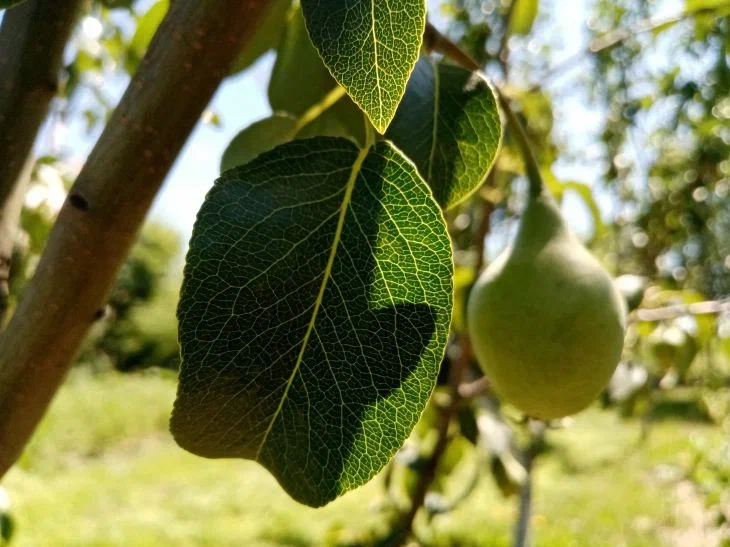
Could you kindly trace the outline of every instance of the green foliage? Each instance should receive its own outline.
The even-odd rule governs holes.
[[[397,450],[417,420],[433,387],[445,346],[451,308],[451,251],[441,212],[412,165],[387,143],[361,150],[345,139],[319,138],[281,146],[242,167],[226,172],[209,194],[198,217],[188,256],[179,312],[183,361],[179,394],[171,425],[176,438],[186,449],[211,457],[243,457],[257,460],[269,468],[293,498],[316,507],[369,480]]]
[[[407,86],[406,93],[386,134],[417,166],[422,177],[429,183],[439,204],[444,208],[449,208],[464,200],[480,186],[491,169],[501,143],[501,124],[494,94],[486,80],[481,76],[455,66],[435,63],[427,57],[422,57],[417,64]]]
[[[405,90],[409,76],[418,58],[425,22],[425,0],[400,0],[390,3],[362,0],[302,0],[301,4],[311,39],[333,76],[348,92],[353,99],[366,113],[378,131],[384,133],[395,114]]]
[[[149,224],[143,230],[129,257],[124,264],[109,298],[109,316],[104,319],[96,339],[87,342],[86,350],[81,357],[81,362],[96,362],[103,357],[111,361],[113,365],[121,370],[152,366],[175,367],[178,363],[178,351],[174,318],[176,305],[177,283],[168,277],[171,264],[181,249],[178,234],[163,225]]]

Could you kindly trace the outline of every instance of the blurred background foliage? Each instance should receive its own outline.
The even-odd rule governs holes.
[[[456,259],[456,295],[452,337],[436,392],[422,422],[379,481],[366,489],[377,524],[343,521],[316,537],[283,526],[282,535],[262,544],[399,545],[415,538],[423,545],[470,545],[469,538],[448,523],[500,511],[484,505],[484,488],[491,488],[490,504],[508,498],[514,510],[504,519],[519,519],[525,509],[539,545],[573,545],[571,535],[590,545],[728,545],[730,510],[730,315],[723,305],[730,296],[730,2],[723,0],[586,0],[578,3],[588,19],[566,30],[566,3],[555,0],[446,0],[430,3],[432,22],[477,61],[514,102],[525,122],[548,186],[560,201],[569,224],[621,282],[632,311],[624,358],[600,402],[587,416],[552,424],[528,423],[512,409],[501,407],[472,358],[464,326],[464,304],[478,271],[508,244],[523,202],[525,183],[520,155],[507,133],[496,167],[480,191],[447,215]],[[96,374],[111,368],[126,372],[152,367],[175,369],[178,363],[175,317],[183,249],[181,237],[164,224],[153,220],[143,229],[85,346],[68,387],[21,462],[22,472],[43,475],[74,467],[61,454],[101,455],[126,437],[164,435],[172,390],[168,374],[153,371],[122,377]],[[48,120],[42,152],[33,169],[11,278],[12,307],[35,267],[54,218],[79,167],[64,151],[56,126],[81,122],[91,136],[102,128],[115,104],[108,91],[125,87],[172,0],[89,0],[67,53],[61,89]],[[648,468],[665,472],[656,493],[689,485],[702,519],[702,536],[662,536],[668,513],[658,508],[648,529],[626,530],[616,520],[623,510],[641,511],[643,483],[631,482]],[[242,53],[234,72],[245,71],[270,49],[278,52],[277,64],[285,65],[297,52],[286,40],[290,1],[277,0],[252,47]],[[533,483],[542,514],[554,507],[593,519],[593,531],[546,527],[523,505]],[[109,415],[89,432],[80,432],[70,423],[99,407],[85,407],[81,393],[87,390],[109,401]],[[606,520],[580,495],[599,489],[614,515]],[[164,451],[163,463],[208,487],[211,477],[195,475],[193,462],[174,464]],[[494,537],[468,527],[476,544],[508,545],[504,529]],[[144,410],[132,425],[121,425],[137,413],[124,411],[128,399]],[[201,122],[216,125],[227,114],[208,111]],[[586,480],[573,490],[564,484],[582,471]],[[567,491],[575,505],[561,505],[560,495]],[[611,445],[639,455],[623,463],[623,453]],[[13,483],[26,495],[27,476]],[[615,527],[615,535],[598,531],[602,524]],[[90,388],[86,375],[103,377]],[[311,515],[296,522],[305,529]],[[576,34],[566,47],[566,31]],[[605,473],[623,475],[612,481]]]

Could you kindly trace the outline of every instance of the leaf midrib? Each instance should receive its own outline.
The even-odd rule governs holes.
[[[370,148],[365,146],[359,153],[354,163],[346,186],[332,245],[317,298],[315,302],[313,312],[292,372],[287,382],[285,389],[278,406],[271,419],[257,451],[255,460],[258,461],[271,431],[283,408],[294,380],[300,368],[312,333],[314,329],[318,313],[321,307],[325,291],[330,277],[341,238],[347,211],[349,207],[357,178]]]

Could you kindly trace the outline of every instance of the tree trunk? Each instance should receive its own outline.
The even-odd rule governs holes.
[[[6,12],[0,28],[0,326],[8,303],[8,291],[7,282],[10,272],[10,260],[22,204],[23,190],[20,186],[24,166],[28,163],[37,134],[47,115],[51,101],[55,94],[65,46],[68,41],[81,6],[81,0],[31,0]]]
[[[0,336],[0,478],[15,462],[62,381],[85,335],[95,318],[162,182],[211,97],[254,30],[269,4],[268,0],[176,0],[155,36],[137,72],[74,185],[52,231],[37,270],[7,328]]]

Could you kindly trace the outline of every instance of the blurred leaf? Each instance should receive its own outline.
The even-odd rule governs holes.
[[[270,471],[295,500],[317,507],[366,482],[380,470],[409,436],[431,395],[446,345],[452,305],[452,251],[442,213],[412,163],[386,141],[362,151],[347,139],[321,137],[284,144],[237,169],[226,171],[209,192],[196,220],[187,260],[179,310],[182,363],[179,388],[171,422],[172,433],[183,448],[207,457],[241,457],[258,461]]]
[[[256,122],[238,133],[230,143],[224,152],[221,161],[221,172],[247,163],[260,154],[291,140],[294,136],[297,120],[290,116],[281,114],[277,114]]]
[[[134,54],[138,60],[142,59],[153,37],[164,18],[169,8],[170,0],[159,0],[151,6],[145,14],[138,18],[136,31],[130,42],[130,52]]]
[[[395,114],[406,87],[411,72],[418,58],[425,26],[426,12],[426,0],[395,0],[388,2],[378,2],[371,0],[300,0],[310,37],[332,75],[366,113],[378,131],[384,133]]]
[[[429,58],[424,56],[418,61],[408,83],[405,95],[386,134],[416,165],[423,178],[429,183],[439,204],[445,209],[451,208],[477,190],[491,169],[501,142],[502,123],[494,94],[487,81],[477,74],[452,65],[442,64],[437,65]]]
[[[8,8],[11,8],[25,1],[26,0],[0,0],[0,10]]]
[[[730,7],[730,1],[726,0],[685,0],[685,11],[690,13],[698,11],[711,9],[723,7]]]
[[[285,28],[288,19],[287,15],[291,7],[291,0],[272,0],[268,12],[247,41],[243,50],[235,62],[230,74],[236,74],[246,69],[256,61],[265,53],[274,48],[279,44]]]
[[[454,308],[452,322],[452,329],[456,332],[463,332],[466,328],[466,304],[468,296],[468,292],[471,286],[475,282],[476,275],[473,267],[456,266],[454,277]]]
[[[512,12],[509,23],[509,34],[518,35],[527,35],[531,30],[536,19],[538,12],[539,4],[538,0],[513,0]]]
[[[588,208],[591,214],[594,228],[593,239],[599,239],[606,233],[606,226],[602,219],[600,209],[594,197],[591,187],[583,183],[572,181],[568,181],[564,182],[559,180],[549,171],[543,171],[543,179],[548,188],[557,200],[561,202],[566,191],[572,191],[578,194],[578,195]]]

